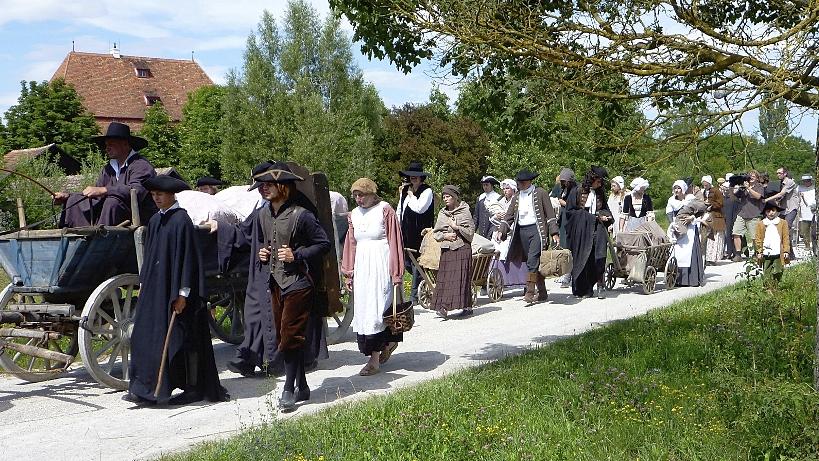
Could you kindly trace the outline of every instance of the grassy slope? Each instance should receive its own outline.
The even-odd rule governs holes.
[[[787,273],[777,298],[764,292],[757,283],[722,290],[517,356],[365,402],[331,408],[316,415],[253,429],[227,441],[200,445],[191,452],[167,459],[407,460],[636,459],[755,459],[774,458],[815,459],[819,454],[819,395],[810,389],[815,295],[814,272],[805,264]]]

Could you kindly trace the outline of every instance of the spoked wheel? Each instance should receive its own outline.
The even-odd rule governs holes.
[[[40,382],[56,378],[66,371],[77,353],[77,347],[76,324],[59,323],[52,325],[63,331],[53,331],[57,328],[49,328],[25,329],[24,334],[29,334],[33,337],[6,337],[0,338],[11,344],[0,352],[0,365],[3,369],[21,379],[30,382]],[[4,309],[9,304],[34,304],[42,302],[39,296],[13,292],[10,284],[0,294],[0,309]],[[38,350],[46,349],[57,354],[52,356],[57,358],[44,358],[38,355],[32,355],[32,347]]]
[[[667,289],[672,289],[676,287],[678,272],[678,268],[676,258],[670,257],[667,263],[665,271],[665,284]]]
[[[643,290],[645,294],[650,294],[654,292],[656,281],[656,269],[652,266],[647,266],[645,271],[643,285]]]
[[[207,317],[212,334],[224,342],[236,345],[241,344],[244,339],[244,315],[243,311],[244,305],[243,293],[237,292],[231,283],[227,283],[217,288],[208,295],[208,307],[211,314]]]
[[[615,269],[613,263],[608,263],[605,268],[605,286],[607,290],[612,290],[616,282],[616,276]]]
[[[493,268],[490,272],[487,281],[487,290],[490,300],[497,301],[502,298],[505,287],[505,282],[499,268]]]
[[[421,280],[418,287],[418,303],[426,309],[431,309],[432,304],[432,300],[434,292],[434,287],[431,287],[425,280]]]
[[[351,324],[353,317],[353,292],[348,292],[346,288],[342,288],[341,303],[343,307],[342,311],[327,317],[327,327],[326,336],[328,344],[336,344],[342,342]]]
[[[89,297],[83,309],[79,332],[80,353],[85,367],[96,381],[111,388],[123,390],[127,389],[129,380],[128,372],[130,355],[130,342],[133,329],[133,322],[140,285],[138,274],[125,274],[113,277],[99,285]]]

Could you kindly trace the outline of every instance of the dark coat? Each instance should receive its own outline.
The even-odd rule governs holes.
[[[207,318],[209,314],[202,299],[206,294],[202,258],[196,243],[195,230],[186,211],[179,207],[163,214],[157,213],[150,220],[147,229],[143,262],[140,278],[141,289],[136,308],[133,331],[131,338],[130,393],[149,400],[163,400],[169,398],[172,390],[178,388],[187,390],[193,387],[210,401],[222,401],[226,394],[220,383],[214,358]],[[166,372],[158,399],[153,398],[164,343],[171,315],[171,306],[180,294],[181,288],[189,288],[190,292],[183,312],[177,316],[169,344]],[[196,377],[188,376],[188,370],[196,369]],[[189,385],[192,381],[196,382],[195,386]],[[192,360],[197,366],[190,366]]]
[[[406,196],[406,187],[402,191],[396,211],[401,214],[401,226],[403,243],[405,248],[410,248],[416,250],[420,249],[422,239],[421,233],[424,229],[433,227],[435,218],[434,205],[434,201],[425,212],[419,214],[413,211],[409,208],[402,209],[404,200]],[[415,195],[418,196],[427,189],[431,189],[429,185],[422,183]]]
[[[612,224],[612,215],[608,207],[606,197],[598,198],[596,213],[591,213],[584,208],[588,195],[578,186],[572,190],[567,198],[566,213],[567,220],[566,225],[568,249],[571,251],[573,259],[572,278],[572,292],[577,296],[583,296],[591,293],[594,284],[598,281],[604,270],[606,254],[608,247],[608,226]],[[598,219],[602,216],[608,216],[610,221],[603,223]]]
[[[536,223],[541,241],[541,250],[544,251],[549,248],[550,236],[559,234],[559,230],[554,210],[551,204],[549,193],[539,187],[535,187],[533,194],[533,198],[534,210],[537,221]],[[526,258],[519,235],[519,230],[517,225],[518,213],[518,203],[520,192],[517,192],[513,197],[504,217],[504,221],[500,223],[499,230],[505,238],[512,238],[510,245],[508,256],[508,260],[513,261],[525,261]],[[506,237],[510,230],[513,232],[512,237]]]
[[[153,166],[141,155],[135,154],[126,163],[118,179],[112,166],[108,162],[103,168],[94,186],[107,188],[107,195],[99,199],[86,199],[80,194],[71,194],[65,205],[61,219],[61,227],[78,227],[94,225],[114,226],[131,219],[131,210],[130,189],[136,190],[141,222],[145,224],[156,213],[157,208],[150,194],[142,185],[146,179],[156,176]]]
[[[496,229],[496,226],[489,220],[492,216],[485,205],[485,198],[481,198],[476,203],[474,210],[475,210],[474,216],[475,232],[484,237],[491,239],[493,233]]]

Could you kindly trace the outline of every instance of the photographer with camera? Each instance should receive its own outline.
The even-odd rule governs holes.
[[[745,175],[735,175],[728,180],[733,188],[733,192],[738,202],[739,211],[732,230],[734,245],[736,253],[732,261],[737,262],[742,261],[742,237],[745,237],[749,255],[753,246],[756,230],[762,213],[764,190],[759,182],[760,174],[755,170],[751,170]]]

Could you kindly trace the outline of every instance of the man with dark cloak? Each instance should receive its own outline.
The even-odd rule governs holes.
[[[236,358],[227,364],[227,368],[246,377],[256,376],[255,367],[260,368],[264,376],[281,375],[284,370],[283,358],[277,351],[278,343],[271,306],[271,300],[268,283],[270,275],[268,267],[260,262],[256,255],[265,244],[259,217],[260,210],[270,204],[261,196],[260,182],[255,182],[248,190],[259,190],[260,198],[254,211],[241,223],[233,225],[219,223],[216,228],[219,252],[226,256],[218,258],[223,267],[229,266],[231,257],[244,250],[249,250],[251,256],[248,265],[248,278],[244,303],[244,339],[237,349]],[[308,321],[304,354],[306,372],[316,367],[318,359],[326,359],[328,355],[326,336],[323,326],[324,317],[311,311],[311,315]],[[252,176],[256,176],[269,170],[274,162],[263,162],[252,169]]]
[[[157,210],[156,206],[150,195],[143,185],[144,181],[157,175],[154,168],[138,151],[147,146],[147,140],[130,134],[130,126],[113,121],[108,127],[105,135],[94,137],[93,140],[105,151],[109,161],[102,170],[94,186],[88,186],[80,193],[57,192],[53,196],[55,203],[64,204],[60,219],[60,227],[79,227],[95,225],[115,226],[131,219],[131,189],[136,191],[140,220],[145,224]]]
[[[608,243],[608,228],[614,221],[607,204],[607,196],[605,188],[607,172],[603,167],[592,166],[580,185],[572,189],[566,200],[566,230],[568,247],[573,257],[572,280],[572,292],[575,296],[582,297],[592,296],[596,283],[598,299],[603,297],[603,281]]]
[[[139,404],[148,404],[168,401],[170,405],[185,404],[202,400],[223,401],[228,399],[228,394],[220,384],[212,347],[207,317],[209,313],[203,299],[206,293],[202,256],[196,244],[195,230],[186,211],[179,207],[174,194],[190,188],[184,182],[169,176],[156,176],[145,181],[144,185],[149,190],[160,210],[149,220],[145,241],[143,264],[140,273],[140,295],[137,303],[131,340],[131,360],[129,370],[129,391],[122,399]],[[153,394],[157,384],[166,336],[170,327],[171,331],[168,343],[166,364],[157,396]],[[170,325],[172,311],[176,311],[175,324]],[[181,394],[171,397],[172,390],[183,389]]]

